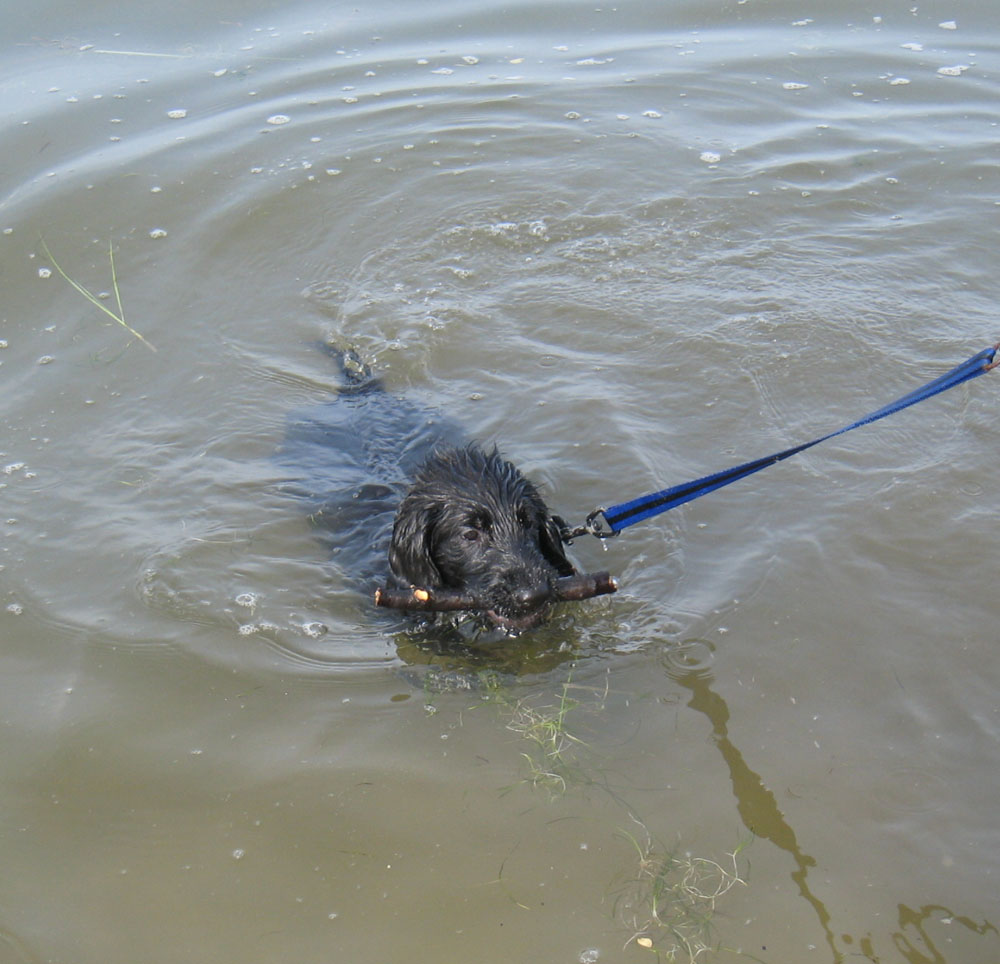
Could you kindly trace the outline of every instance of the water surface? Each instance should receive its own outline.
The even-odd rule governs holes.
[[[0,38],[4,152],[0,226],[2,436],[0,614],[2,705],[0,956],[4,961],[638,960],[649,954],[760,961],[988,962],[1000,954],[996,804],[1000,781],[994,517],[999,494],[995,383],[983,378],[599,544],[577,542],[580,565],[617,574],[619,595],[566,608],[544,629],[477,660],[444,659],[379,617],[281,484],[275,455],[295,414],[325,403],[339,380],[317,339],[352,344],[402,397],[442,413],[519,463],[567,518],[825,433],[906,392],[995,341],[1000,16],[983,0],[883,10],[842,0],[816,11],[793,3],[469,3],[211,4],[191,10],[97,4],[12,8]],[[66,283],[59,268],[117,313],[116,284],[130,333]]]

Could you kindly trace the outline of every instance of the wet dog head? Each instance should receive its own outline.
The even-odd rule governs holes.
[[[425,462],[397,511],[389,553],[390,567],[402,585],[465,591],[481,601],[491,622],[509,632],[518,632],[542,622],[552,601],[553,580],[572,574],[576,571],[563,552],[559,526],[532,483],[499,454],[472,447],[435,453]]]

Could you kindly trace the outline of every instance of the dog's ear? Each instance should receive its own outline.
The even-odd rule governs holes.
[[[433,550],[436,526],[440,510],[437,504],[411,496],[404,499],[397,512],[389,552],[389,562],[393,573],[407,585],[433,588],[442,586],[442,576],[434,560]]]
[[[568,576],[576,574],[576,570],[565,554],[561,532],[565,524],[559,517],[546,513],[541,524],[539,544],[544,558],[563,576]]]

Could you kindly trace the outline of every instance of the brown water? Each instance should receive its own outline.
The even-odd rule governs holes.
[[[0,37],[3,160],[0,205],[0,520],[0,962],[621,961],[658,959],[987,963],[1000,959],[1000,721],[995,516],[999,495],[996,381],[984,378],[633,529],[607,545],[578,541],[579,563],[618,575],[619,595],[578,605],[484,661],[436,660],[417,639],[379,620],[314,535],[302,506],[280,493],[274,459],[290,414],[324,402],[338,379],[313,342],[327,336],[356,345],[400,395],[443,411],[520,463],[566,518],[822,434],[910,390],[997,339],[995,246],[1000,200],[1000,8],[983,0],[878,9],[842,0],[816,9],[792,3],[469,3],[206,4],[199,8],[50,3],[9,9]],[[56,264],[117,314],[116,280],[129,332],[66,283]]]

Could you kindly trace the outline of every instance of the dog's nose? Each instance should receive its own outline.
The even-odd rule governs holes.
[[[536,608],[551,599],[552,592],[550,584],[543,580],[530,587],[521,587],[511,592],[511,599],[518,607],[526,610]]]

